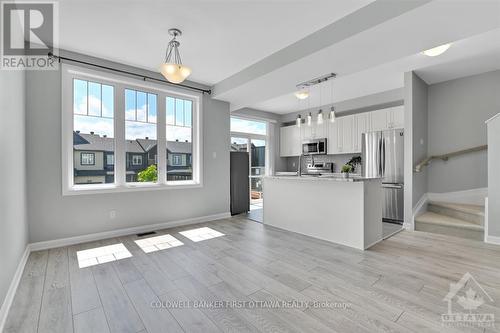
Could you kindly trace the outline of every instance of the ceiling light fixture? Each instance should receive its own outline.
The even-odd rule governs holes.
[[[438,56],[442,54],[448,50],[450,48],[451,44],[445,44],[440,46],[439,46],[423,51],[422,53],[425,55],[432,57]]]
[[[300,100],[303,100],[309,97],[309,91],[307,90],[299,90],[294,93],[296,97]]]
[[[173,36],[173,37],[168,44],[166,51],[165,59],[164,63],[160,65],[160,72],[169,82],[174,83],[180,83],[184,81],[191,73],[191,69],[188,67],[183,65],[181,59],[180,54],[178,49],[180,45],[176,38],[182,35],[182,32],[178,29],[173,28],[168,30],[169,34]]]

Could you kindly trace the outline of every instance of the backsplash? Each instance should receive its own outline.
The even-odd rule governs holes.
[[[360,156],[360,154],[344,154],[340,155],[314,155],[314,162],[329,162],[334,163],[334,172],[340,172],[342,166],[348,162],[351,158],[356,156]],[[297,171],[298,167],[298,157],[287,157],[287,171]],[[306,169],[307,164],[311,162],[311,156],[303,156],[302,161],[302,170]],[[361,173],[361,168],[359,165],[353,173]]]

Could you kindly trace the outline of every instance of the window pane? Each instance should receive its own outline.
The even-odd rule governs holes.
[[[74,80],[73,105],[74,114],[78,114],[87,115],[87,81],[79,80]]]
[[[248,140],[247,138],[243,138],[231,137],[231,144],[230,151],[236,151],[247,152],[248,150]]]
[[[183,126],[184,124],[184,101],[181,99],[176,99],[175,108],[175,125],[178,126]]]
[[[102,116],[112,118],[113,116],[114,104],[113,87],[111,86],[106,85],[102,85]]]
[[[125,119],[128,120],[136,120],[136,114],[135,116],[136,108],[136,92],[133,90],[125,89]]]
[[[146,93],[138,91],[137,94],[137,116],[136,120],[139,121],[146,122],[147,120],[147,100],[146,102],[147,95]]]
[[[88,115],[97,116],[101,116],[101,85],[97,83],[92,82],[88,82]]]
[[[167,97],[167,118],[168,120],[170,108],[175,105],[175,113],[170,116],[174,118],[167,122],[166,134],[167,136],[167,181],[193,180],[192,135],[192,112],[191,101],[175,98]],[[189,118],[189,122],[184,120]]]
[[[167,112],[166,110],[167,118],[167,124],[170,125],[175,125],[175,99],[171,97],[167,97],[166,100],[166,104]]]
[[[191,120],[192,114],[192,102],[188,100],[185,100],[184,105],[184,126],[191,127],[192,125],[192,118]]]
[[[78,80],[74,80],[74,92],[73,97],[74,101],[73,110],[74,114],[73,133],[73,162],[74,176],[73,181],[75,185],[82,184],[101,184],[114,182],[114,164],[107,163],[108,159],[106,156],[114,154],[114,125],[113,120],[114,110],[114,106],[112,102],[114,97],[114,88],[111,86],[105,86],[106,95],[102,97],[108,101],[101,101],[101,84]],[[100,110],[101,103],[106,106],[106,118],[102,117]],[[81,110],[86,109],[87,102],[90,108],[92,104],[92,113],[87,114]],[[89,88],[89,93],[87,96],[87,85]]]
[[[231,123],[230,130],[233,132],[238,132],[255,134],[266,135],[267,129],[266,122],[256,121],[231,117]]]
[[[143,92],[127,90],[125,91],[127,101],[127,95],[135,97],[137,92],[137,120],[131,120],[126,116],[125,126],[126,146],[125,144],[126,156],[126,182],[157,182],[157,167],[155,157],[157,154],[157,135],[156,124],[152,123],[146,123],[147,101],[147,94]],[[129,110],[128,106],[132,106],[126,102],[126,108],[125,112],[132,114]]]
[[[154,94],[148,94],[148,122],[152,123],[156,123],[157,121],[157,96]]]

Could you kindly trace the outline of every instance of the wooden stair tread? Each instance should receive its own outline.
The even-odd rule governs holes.
[[[451,227],[470,230],[483,231],[485,227],[473,223],[448,216],[435,213],[431,212],[426,212],[416,217],[415,222],[419,223],[423,223],[443,226],[447,227]]]
[[[461,212],[471,214],[473,214],[484,217],[485,206],[484,208],[484,206],[468,204],[454,203],[446,202],[434,201],[430,201],[429,204],[431,205],[438,206],[446,208],[455,210]]]

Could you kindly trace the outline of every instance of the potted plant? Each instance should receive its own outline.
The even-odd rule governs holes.
[[[348,178],[350,173],[354,170],[353,169],[352,165],[348,164],[342,165],[341,172],[344,178]]]

